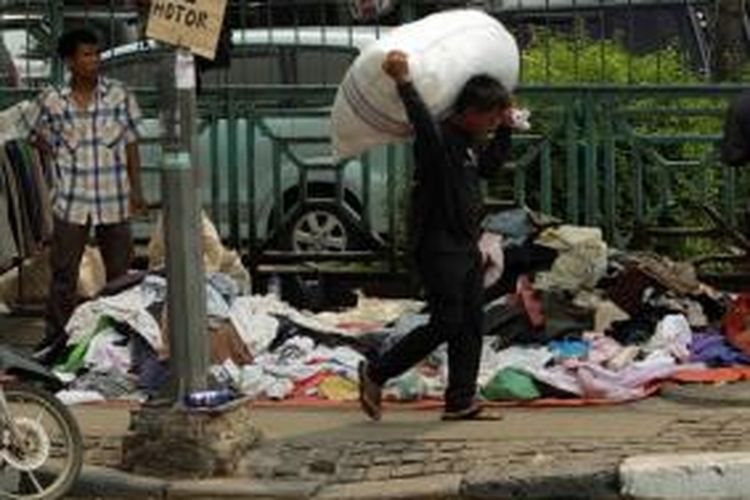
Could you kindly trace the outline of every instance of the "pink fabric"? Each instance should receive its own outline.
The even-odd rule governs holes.
[[[504,270],[504,253],[502,247],[502,236],[494,233],[484,232],[481,236],[478,245],[482,257],[484,273],[484,287],[490,287],[500,279]]]

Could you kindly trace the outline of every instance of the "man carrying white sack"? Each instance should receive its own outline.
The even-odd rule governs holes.
[[[482,212],[482,200],[479,180],[504,163],[510,148],[510,127],[513,122],[510,95],[497,79],[484,75],[475,76],[466,83],[455,102],[450,117],[437,124],[410,80],[408,55],[400,51],[390,51],[381,67],[394,81],[415,133],[414,152],[416,163],[410,225],[413,234],[415,263],[426,292],[430,313],[429,324],[410,333],[374,362],[360,364],[360,401],[363,411],[373,420],[381,418],[381,389],[385,382],[404,373],[444,342],[448,343],[449,378],[445,396],[444,420],[478,419],[482,409],[475,397],[482,342],[481,331],[482,318],[483,264],[478,245]]]

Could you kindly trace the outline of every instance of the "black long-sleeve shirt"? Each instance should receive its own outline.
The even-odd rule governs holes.
[[[410,223],[416,248],[437,251],[475,251],[480,232],[482,212],[482,198],[479,177],[486,177],[506,160],[510,149],[510,128],[502,127],[497,130],[492,140],[485,147],[480,147],[469,133],[449,121],[437,124],[412,83],[404,83],[397,87],[415,133],[414,150],[415,159],[414,186],[412,196],[411,219]]]

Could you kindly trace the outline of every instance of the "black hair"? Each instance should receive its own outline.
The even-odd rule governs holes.
[[[99,39],[95,32],[86,28],[79,28],[64,33],[58,40],[57,52],[59,57],[63,59],[66,59],[74,55],[80,45],[99,45]]]
[[[509,93],[502,84],[496,79],[488,75],[478,75],[469,79],[462,89],[455,102],[453,112],[460,113],[470,108],[480,111],[490,111],[500,108],[508,108],[511,104],[511,98]]]

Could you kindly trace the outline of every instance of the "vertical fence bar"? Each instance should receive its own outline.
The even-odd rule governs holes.
[[[544,83],[549,84],[551,77],[551,35],[552,31],[550,17],[550,0],[545,0],[545,50],[545,74]]]
[[[645,173],[645,167],[640,149],[640,144],[632,134],[630,140],[630,147],[633,157],[635,166],[635,170],[633,178],[634,188],[633,198],[634,202],[634,212],[636,227],[642,227],[645,222],[645,199],[643,191],[643,184]]]
[[[309,170],[305,164],[298,165],[298,170],[299,176],[298,180],[299,188],[299,204],[304,207],[308,204],[310,195],[309,188]]]
[[[221,191],[219,155],[219,131],[220,121],[217,115],[213,109],[209,116],[210,132],[209,130],[210,164],[211,190],[211,216],[213,221],[218,225],[221,213],[220,200]]]
[[[321,27],[321,41],[323,46],[327,46],[327,23],[328,25],[327,16],[327,10],[325,2],[322,0],[320,1],[321,13],[321,19],[320,23]],[[320,55],[322,70],[322,81],[327,83],[328,79],[328,62],[321,51]]]
[[[550,140],[545,138],[542,142],[541,151],[540,155],[541,167],[541,212],[547,214],[552,214],[552,182],[551,147]]]
[[[723,186],[722,193],[722,208],[724,213],[724,217],[727,222],[733,226],[736,222],[735,208],[736,194],[736,169],[728,166],[723,166],[722,169]]]
[[[361,173],[362,179],[362,217],[363,227],[366,231],[370,231],[371,227],[371,207],[372,167],[371,154],[368,153],[363,156]]]
[[[700,193],[701,199],[710,199],[709,185],[710,185],[710,170],[709,168],[699,168],[700,176]],[[708,167],[708,165],[705,166]]]
[[[660,187],[659,191],[660,195],[660,213],[665,216],[670,210],[672,202],[672,177],[671,168],[668,162],[657,154],[653,155],[658,171],[658,180]]]
[[[526,165],[518,163],[514,171],[514,197],[516,202],[521,206],[525,205],[526,201]]]
[[[401,7],[401,22],[406,23],[410,22],[416,19],[417,17],[416,7],[415,6],[417,2],[416,0],[403,0]]]
[[[256,203],[256,120],[255,110],[251,104],[247,114],[246,137],[247,165],[247,202],[248,232],[249,255],[253,257],[258,245],[257,224],[255,207]]]
[[[591,225],[596,224],[598,217],[598,186],[597,163],[597,134],[594,97],[591,93],[587,93],[584,98],[585,114],[585,131],[586,137],[585,146],[585,184],[584,188],[585,198],[585,210],[584,219],[587,225]]]
[[[606,49],[607,33],[604,10],[603,3],[604,5],[604,0],[599,0],[598,18],[599,22],[599,72],[599,81],[604,81],[608,80],[607,76],[606,67],[607,58],[606,57]]]
[[[236,111],[232,92],[228,97],[227,131],[228,141],[228,156],[227,160],[228,176],[229,231],[230,235],[230,241],[234,249],[238,248],[240,243],[239,202],[239,171],[238,122],[239,116]]]
[[[116,29],[116,23],[115,0],[109,0],[109,11],[110,15],[109,24],[109,40],[107,44],[106,43],[107,47],[115,47],[120,44],[118,44],[118,39]]]
[[[50,11],[51,40],[50,41],[53,47],[63,32],[64,28],[64,6],[62,0],[50,0],[48,4]],[[54,84],[61,85],[64,80],[64,70],[63,61],[58,57],[52,57],[52,79]]]
[[[388,228],[388,233],[390,237],[388,252],[389,268],[392,273],[396,268],[397,244],[399,240],[397,232],[396,221],[397,214],[396,197],[397,180],[396,177],[396,150],[393,144],[387,145],[387,206]]]
[[[30,50],[31,42],[31,31],[30,20],[28,16],[24,19],[25,35],[25,47],[28,52]],[[33,80],[31,78],[31,62],[30,57],[25,57],[25,69],[26,81],[23,87],[28,88],[32,87]],[[25,12],[32,12],[29,8],[29,4],[30,0],[25,0]],[[19,77],[19,83],[22,81]]]
[[[575,117],[575,108],[576,104],[575,101],[568,105],[566,112],[566,180],[567,192],[566,207],[567,219],[574,224],[578,223],[579,217],[578,218],[579,211],[578,202],[579,196],[578,191],[579,187],[578,176],[578,132]]]
[[[661,76],[662,68],[662,50],[657,50],[656,57],[656,80],[657,84],[662,82]],[[656,3],[658,7],[661,2],[661,0],[656,0]]]
[[[574,18],[574,27],[573,31],[574,41],[574,81],[579,82],[580,80],[580,54],[582,33],[585,33],[585,22],[579,14],[576,14]],[[573,0],[572,6],[575,12],[577,9],[577,0]]]
[[[281,228],[284,212],[282,186],[282,158],[281,147],[277,139],[271,139],[272,147],[273,190],[274,210],[274,226],[277,230]]]
[[[615,102],[612,100],[607,103],[607,110],[602,117],[604,121],[604,127],[603,131],[604,135],[603,160],[604,164],[604,225],[608,240],[613,242],[616,241],[616,198],[617,194],[616,177],[616,144],[612,112],[615,107]]]
[[[334,190],[335,188],[334,197],[335,205],[338,207],[342,207],[344,202],[344,176],[346,165],[345,163],[341,163],[335,171],[335,183]],[[370,153],[365,153],[366,157]]]
[[[633,59],[632,50],[634,39],[634,35],[635,27],[633,10],[632,5],[632,0],[628,0],[627,4],[628,26],[628,30],[627,37],[628,41],[627,46],[627,83],[632,84],[634,80],[633,67]]]
[[[244,1],[239,1],[239,16],[241,24],[242,30],[242,40],[245,41],[245,30],[249,27],[248,18],[248,2]]]

